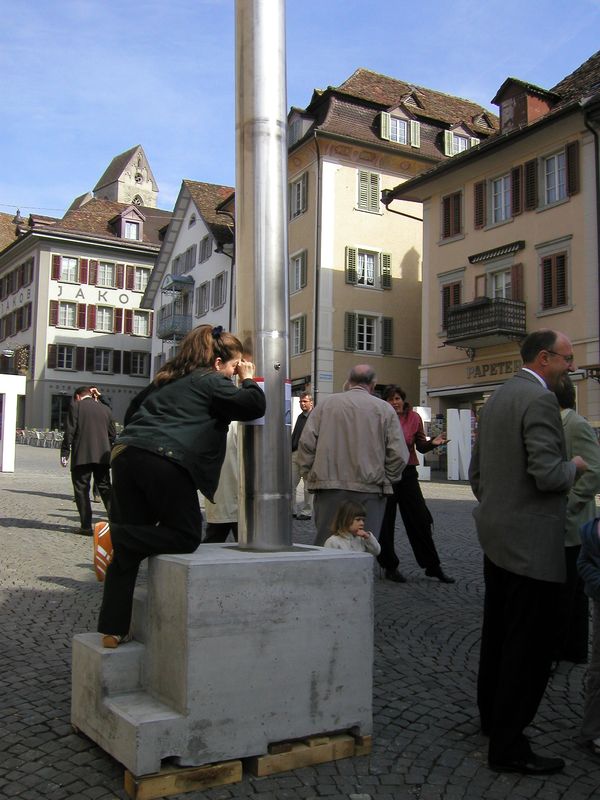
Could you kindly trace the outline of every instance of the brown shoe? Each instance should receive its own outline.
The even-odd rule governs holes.
[[[112,635],[108,634],[106,635],[102,635],[102,644],[104,648],[113,649],[117,648],[121,644],[131,641],[131,635]]]

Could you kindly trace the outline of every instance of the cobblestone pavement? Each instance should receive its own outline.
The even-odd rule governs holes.
[[[577,745],[578,724],[581,714],[584,667],[561,664],[554,675],[531,732],[539,750],[566,758],[565,772],[547,779],[495,774],[485,766],[486,740],[479,734],[474,691],[482,597],[481,560],[471,516],[473,498],[467,486],[434,481],[423,486],[436,522],[436,539],[445,569],[458,580],[449,586],[425,577],[415,564],[400,523],[397,532],[398,551],[408,583],[399,585],[376,579],[374,703],[374,745],[372,754],[262,779],[245,776],[240,785],[178,795],[179,800],[202,798],[217,800],[252,797],[261,800],[295,800],[315,798],[362,800],[441,799],[566,798],[574,800],[600,797],[600,763]],[[78,523],[68,472],[59,466],[59,451],[18,446],[15,474],[0,474],[0,637],[0,798],[60,800],[67,798],[125,798],[122,767],[87,738],[74,733],[70,725],[70,659],[72,634],[94,629],[102,589],[94,577],[90,560],[91,540],[71,533]],[[310,543],[313,533],[310,522],[294,522],[294,541]]]

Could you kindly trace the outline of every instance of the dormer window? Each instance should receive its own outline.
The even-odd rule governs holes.
[[[136,205],[132,204],[125,209],[121,213],[110,220],[109,224],[116,235],[126,240],[135,241],[143,241],[143,224],[145,219],[143,214]]]
[[[479,144],[480,140],[475,137],[469,136],[464,130],[460,129],[454,131],[450,130],[444,131],[444,155],[449,156],[453,156]]]
[[[137,222],[125,221],[124,232],[124,238],[131,240],[140,240],[140,224]]]
[[[396,116],[388,112],[382,112],[380,116],[380,130],[381,138],[393,142],[404,145],[409,145],[415,148],[420,147],[420,124],[417,120],[412,120]]]

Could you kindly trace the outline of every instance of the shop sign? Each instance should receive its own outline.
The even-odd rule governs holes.
[[[519,358],[513,360],[485,363],[466,367],[467,380],[482,379],[486,379],[494,376],[511,375],[518,371],[522,366],[522,362]]]

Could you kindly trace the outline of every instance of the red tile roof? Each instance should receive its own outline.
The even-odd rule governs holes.
[[[204,221],[209,227],[216,240],[223,243],[231,242],[233,238],[231,227],[227,216],[217,214],[216,210],[218,206],[228,199],[235,193],[232,187],[194,181],[186,179],[182,182],[187,188]]]

